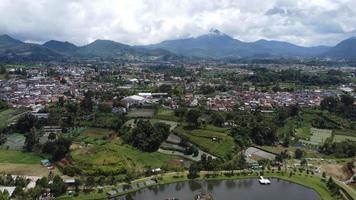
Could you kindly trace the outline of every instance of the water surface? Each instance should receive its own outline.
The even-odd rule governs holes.
[[[135,193],[130,194],[127,199],[142,200],[165,200],[168,198],[177,198],[180,200],[193,200],[194,196],[203,191],[212,194],[214,200],[320,200],[319,196],[315,191],[300,185],[277,179],[271,179],[271,185],[260,185],[257,179],[245,179],[241,180],[220,180],[198,181],[189,181],[164,185],[143,189]]]

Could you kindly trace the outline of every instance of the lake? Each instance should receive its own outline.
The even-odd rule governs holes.
[[[203,192],[211,194],[215,200],[289,200],[320,200],[319,195],[313,190],[297,184],[277,179],[271,179],[271,185],[260,185],[257,179],[243,179],[241,180],[217,180],[195,181],[189,181],[164,185],[143,189],[137,192],[130,194],[126,199],[141,200],[165,200],[169,198],[177,198],[180,200],[192,200],[196,194]]]

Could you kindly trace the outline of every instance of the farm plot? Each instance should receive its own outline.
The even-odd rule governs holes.
[[[356,142],[356,137],[351,136],[339,135],[335,135],[333,141],[336,142],[342,142],[347,140],[354,141]]]
[[[174,130],[176,134],[182,137],[187,139],[194,144],[204,151],[216,156],[223,157],[227,155],[233,148],[234,144],[233,138],[231,137],[227,134],[223,132],[214,131],[209,129],[194,129],[192,130],[186,129],[182,127],[179,127]]]
[[[171,161],[178,158],[175,156],[166,155],[156,152],[149,153],[140,151],[131,146],[126,144],[110,130],[106,129],[99,129],[89,128],[84,131],[76,138],[74,143],[71,148],[71,155],[73,159],[73,164],[80,169],[81,169],[84,174],[92,175],[103,174],[111,175],[116,174],[122,174],[129,170],[134,169],[140,171],[150,167],[161,167],[167,165]]]
[[[129,111],[127,116],[129,117],[136,118],[151,118],[153,117],[155,112],[154,109],[142,108],[140,109],[133,109]]]
[[[0,147],[2,149],[21,150],[22,150],[24,145],[25,139],[24,135],[23,134],[13,133],[15,134],[11,134],[7,135],[6,142],[2,145]]]
[[[314,145],[319,145],[323,144],[326,140],[332,136],[332,130],[327,129],[323,129],[311,128],[310,131],[312,135],[309,141],[304,140],[300,140],[302,143]]]
[[[314,142],[320,144],[324,143],[326,139],[331,137],[332,135],[332,130],[325,129],[321,129],[311,128],[311,132],[312,136],[310,139],[311,142]]]

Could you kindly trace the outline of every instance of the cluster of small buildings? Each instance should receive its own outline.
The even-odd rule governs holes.
[[[207,98],[207,105],[208,109],[218,111],[227,111],[233,109],[235,105],[239,105],[253,109],[253,108],[272,109],[278,107],[286,107],[292,105],[308,106],[309,107],[318,106],[324,97],[332,94],[328,91],[314,90],[316,91],[309,91],[287,92],[279,92],[273,93],[267,92],[245,91],[238,92],[236,91],[217,95],[211,98]]]

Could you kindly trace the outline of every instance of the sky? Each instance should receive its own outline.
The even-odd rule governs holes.
[[[13,37],[28,42],[42,43],[52,39],[71,42],[77,45],[83,45],[98,39],[108,39],[132,45],[140,45],[157,43],[165,40],[200,36],[213,28],[217,29],[237,39],[248,42],[264,39],[285,41],[304,46],[329,45],[334,45],[342,40],[352,36],[356,36],[356,0],[0,0],[0,34],[8,34]]]

